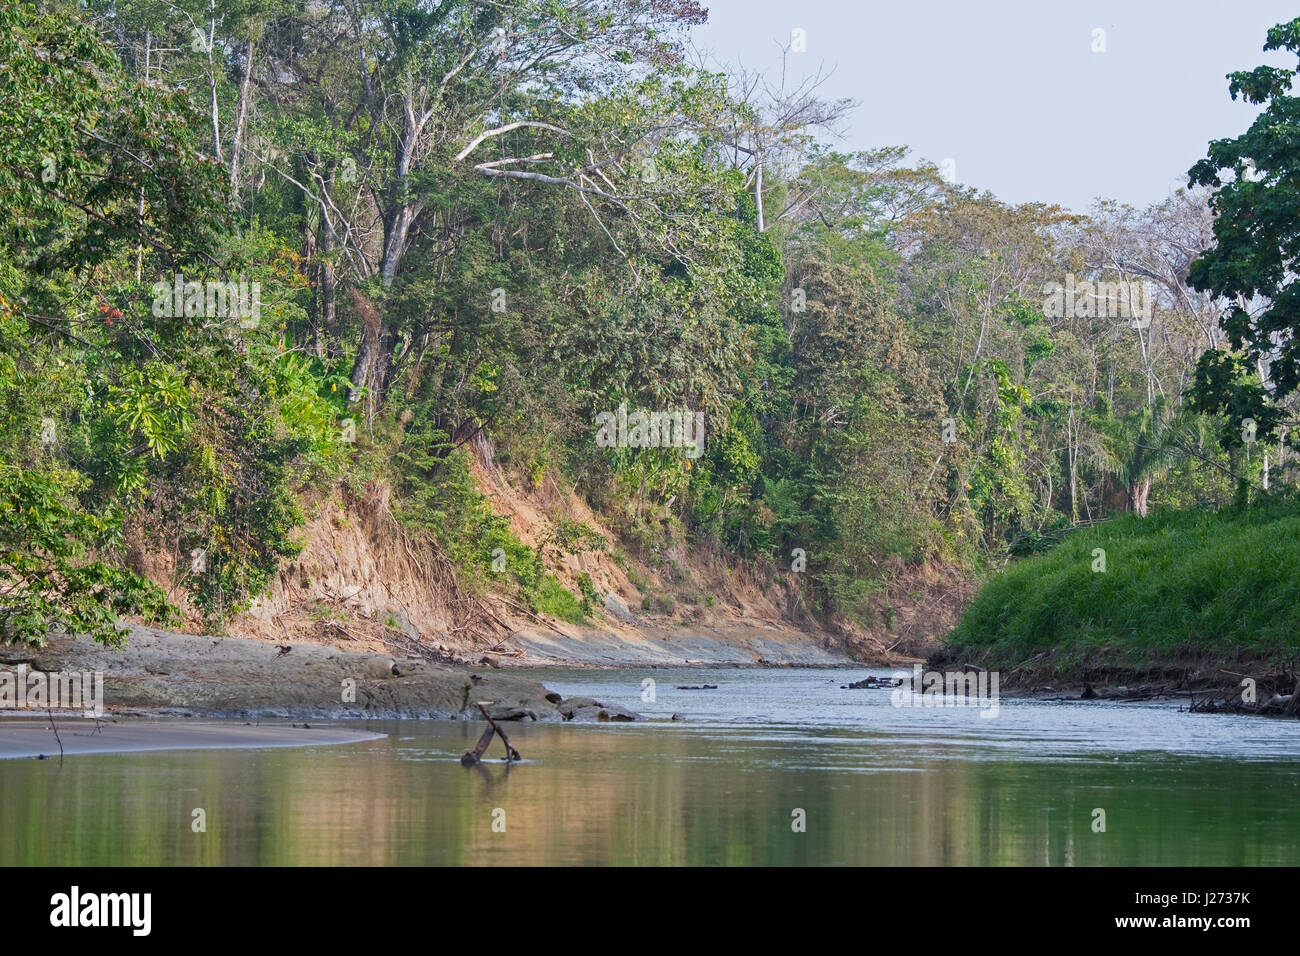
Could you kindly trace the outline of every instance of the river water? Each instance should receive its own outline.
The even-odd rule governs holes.
[[[787,864],[1295,865],[1300,859],[1300,722],[1180,713],[1176,705],[1002,700],[994,710],[894,706],[890,690],[845,690],[840,686],[874,671],[816,670],[544,670],[535,674],[558,692],[621,704],[657,720],[633,723],[508,725],[524,763],[507,768],[496,740],[484,765],[468,770],[457,762],[483,727],[425,720],[357,724],[390,735],[380,740],[335,746],[266,750],[179,751],[69,757],[66,761],[0,760],[0,865]],[[204,810],[206,832],[194,832],[195,809]],[[677,690],[708,683],[717,690]]]

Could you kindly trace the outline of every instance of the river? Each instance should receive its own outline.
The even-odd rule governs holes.
[[[483,766],[466,770],[457,759],[472,746],[482,726],[430,721],[356,723],[390,736],[362,743],[272,750],[169,751],[0,762],[0,865],[791,864],[1295,865],[1300,859],[1300,722],[1180,713],[1176,704],[1001,700],[998,709],[894,707],[890,690],[845,690],[840,686],[876,670],[559,670],[534,673],[561,694],[591,696],[659,719],[633,723],[508,725],[524,763],[506,767],[497,741]],[[202,810],[207,829],[195,832],[196,808]],[[717,690],[677,690],[708,683]]]

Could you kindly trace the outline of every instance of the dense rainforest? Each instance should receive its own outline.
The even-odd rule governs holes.
[[[314,493],[387,488],[394,533],[441,568],[458,591],[502,590],[532,613],[586,622],[602,612],[589,578],[564,587],[554,573],[558,554],[611,550],[654,564],[682,551],[793,582],[807,613],[821,622],[873,626],[871,598],[902,568],[936,562],[973,576],[1125,512],[1278,506],[1293,481],[1292,435],[1300,368],[1293,273],[1300,227],[1299,101],[1289,95],[1292,72],[1268,67],[1232,76],[1230,93],[1266,108],[1246,135],[1214,142],[1185,185],[1148,209],[1099,200],[1084,216],[1046,203],[1013,205],[961,184],[901,146],[853,153],[835,147],[852,103],[824,98],[817,79],[795,85],[702,60],[689,37],[707,13],[692,0],[55,0],[0,5],[0,615],[7,639],[39,643],[52,628],[116,640],[119,617],[176,623],[180,614],[139,558],[162,554],[191,614],[215,632],[248,607],[303,546],[304,502]],[[588,502],[614,540],[581,521],[559,519],[548,543],[525,545],[485,496],[470,467],[477,447],[525,486],[552,483]],[[700,448],[653,440],[599,441],[597,421],[642,412],[703,423]],[[1271,31],[1269,49],[1300,49],[1300,20]]]

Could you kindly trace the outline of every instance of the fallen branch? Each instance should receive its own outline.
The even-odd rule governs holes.
[[[494,728],[490,726],[481,736],[475,748],[471,751],[465,753],[462,757],[460,762],[465,766],[473,766],[480,763],[482,755],[490,743],[495,733]]]
[[[495,735],[500,735],[506,750],[506,760],[508,764],[522,759],[518,751],[513,748],[506,735],[486,711],[486,706],[490,705],[493,701],[478,701],[476,705],[490,726],[483,733],[474,749],[465,753],[461,758],[462,765],[467,767],[478,765],[481,761],[483,755]]]
[[[51,710],[46,709],[49,717],[51,728],[55,734],[56,740],[59,746],[60,754],[60,765],[62,768],[64,757],[64,750],[54,717]]]
[[[493,731],[495,731],[501,738],[505,747],[507,755],[507,762],[522,759],[518,751],[513,748],[505,734],[490,716],[486,710],[484,705],[492,702],[483,702],[481,701],[476,704]]]

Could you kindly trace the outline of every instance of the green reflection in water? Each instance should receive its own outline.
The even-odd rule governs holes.
[[[524,725],[511,738],[530,761],[510,769],[495,761],[467,771],[456,760],[477,738],[477,728],[434,721],[364,725],[391,734],[384,740],[336,747],[128,754],[0,763],[0,863],[5,865],[802,864],[1294,865],[1300,858],[1300,805],[1294,764],[1280,760],[1177,756],[1154,752],[1044,756],[987,747],[896,738],[863,730],[671,725]],[[206,810],[207,833],[191,832],[192,809]],[[1093,808],[1105,809],[1107,832],[1092,832]],[[806,833],[792,832],[792,812],[806,811]],[[505,810],[505,832],[493,832],[493,809]]]

